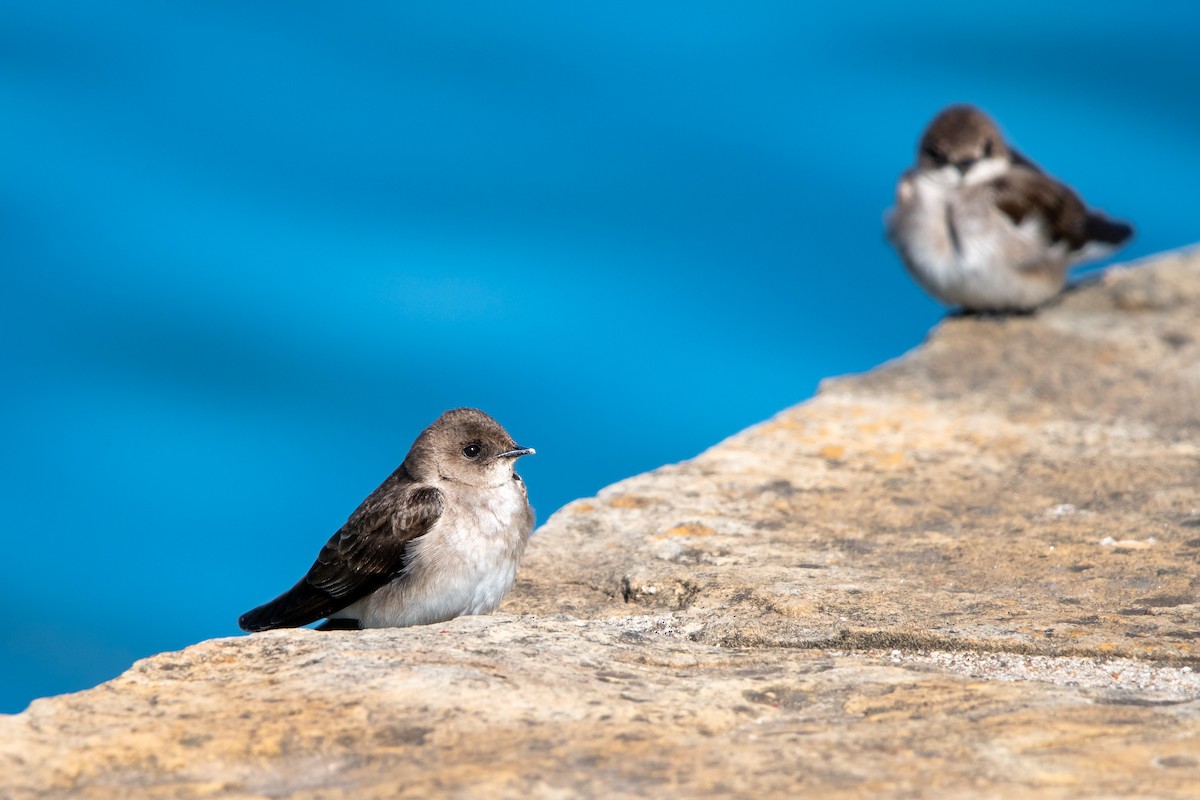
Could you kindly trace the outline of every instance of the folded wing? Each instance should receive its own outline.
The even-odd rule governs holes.
[[[238,622],[241,629],[253,632],[277,628],[302,626],[329,616],[378,589],[400,573],[405,568],[407,544],[427,532],[443,512],[444,502],[441,493],[435,488],[405,480],[402,467],[354,512],[346,523],[325,545],[307,574],[292,588],[277,598],[242,615]]]

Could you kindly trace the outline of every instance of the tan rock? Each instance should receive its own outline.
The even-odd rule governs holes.
[[[209,642],[142,661],[116,680],[85,692],[37,701],[23,714],[0,718],[0,796],[15,798],[770,796],[1200,797],[1200,599],[1200,256],[1184,253],[1113,272],[1031,318],[947,320],[916,351],[871,373],[827,382],[818,397],[725,441],[695,459],[622,482],[556,513],[536,536],[505,614],[413,629],[351,633],[277,632]]]

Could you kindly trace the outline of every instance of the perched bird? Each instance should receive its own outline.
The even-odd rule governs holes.
[[[496,608],[512,585],[534,521],[525,485],[515,470],[516,459],[535,450],[520,447],[492,417],[476,409],[462,408],[445,412],[417,437],[402,464],[352,513],[346,523],[327,542],[306,575],[295,586],[277,598],[240,616],[239,625],[246,632],[301,626],[329,617],[321,629],[350,629],[431,624],[466,615],[487,613]]]
[[[938,300],[971,311],[1002,312],[1031,310],[1062,291],[1069,265],[1108,254],[1132,236],[1133,227],[1087,208],[1071,188],[1051,177],[1007,144],[995,123],[982,111],[970,105],[952,105],[937,114],[920,139],[916,165],[902,175],[897,185],[895,205],[887,217],[887,235],[913,277]]]

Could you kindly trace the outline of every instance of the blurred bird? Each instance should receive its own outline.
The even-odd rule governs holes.
[[[970,105],[952,105],[939,112],[920,138],[916,166],[903,174],[897,185],[895,205],[886,218],[887,234],[912,276],[939,301],[972,312],[1029,311],[1058,294],[1065,284],[1067,270],[1072,264],[1106,255],[1131,238],[1133,227],[1087,208],[1071,188],[1053,178],[1007,144],[995,123],[982,111]]]
[[[247,632],[301,626],[329,617],[321,629],[350,629],[431,624],[466,615],[489,613],[496,608],[512,585],[534,521],[525,485],[515,470],[516,459],[535,450],[520,447],[492,417],[475,409],[461,408],[445,412],[417,438],[402,464],[355,510],[339,531],[327,542],[304,578],[281,596],[239,617],[239,626]]]

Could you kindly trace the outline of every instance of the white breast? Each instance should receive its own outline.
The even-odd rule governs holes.
[[[1065,270],[1065,247],[1049,247],[1043,227],[1037,219],[1030,218],[1017,225],[995,207],[985,182],[997,176],[997,167],[983,162],[969,173],[970,180],[957,184],[946,171],[910,175],[889,223],[889,235],[911,273],[926,290],[945,303],[974,308],[1030,308],[1046,300],[1061,288],[1063,271],[1055,269],[1061,264]]]
[[[446,511],[430,531],[409,544],[408,569],[392,582],[337,614],[338,617],[357,618],[364,627],[395,627],[442,622],[458,616],[487,613],[495,609],[512,586],[529,532],[526,495],[521,484],[512,480],[501,487],[482,491],[460,485],[441,488],[446,496]]]

